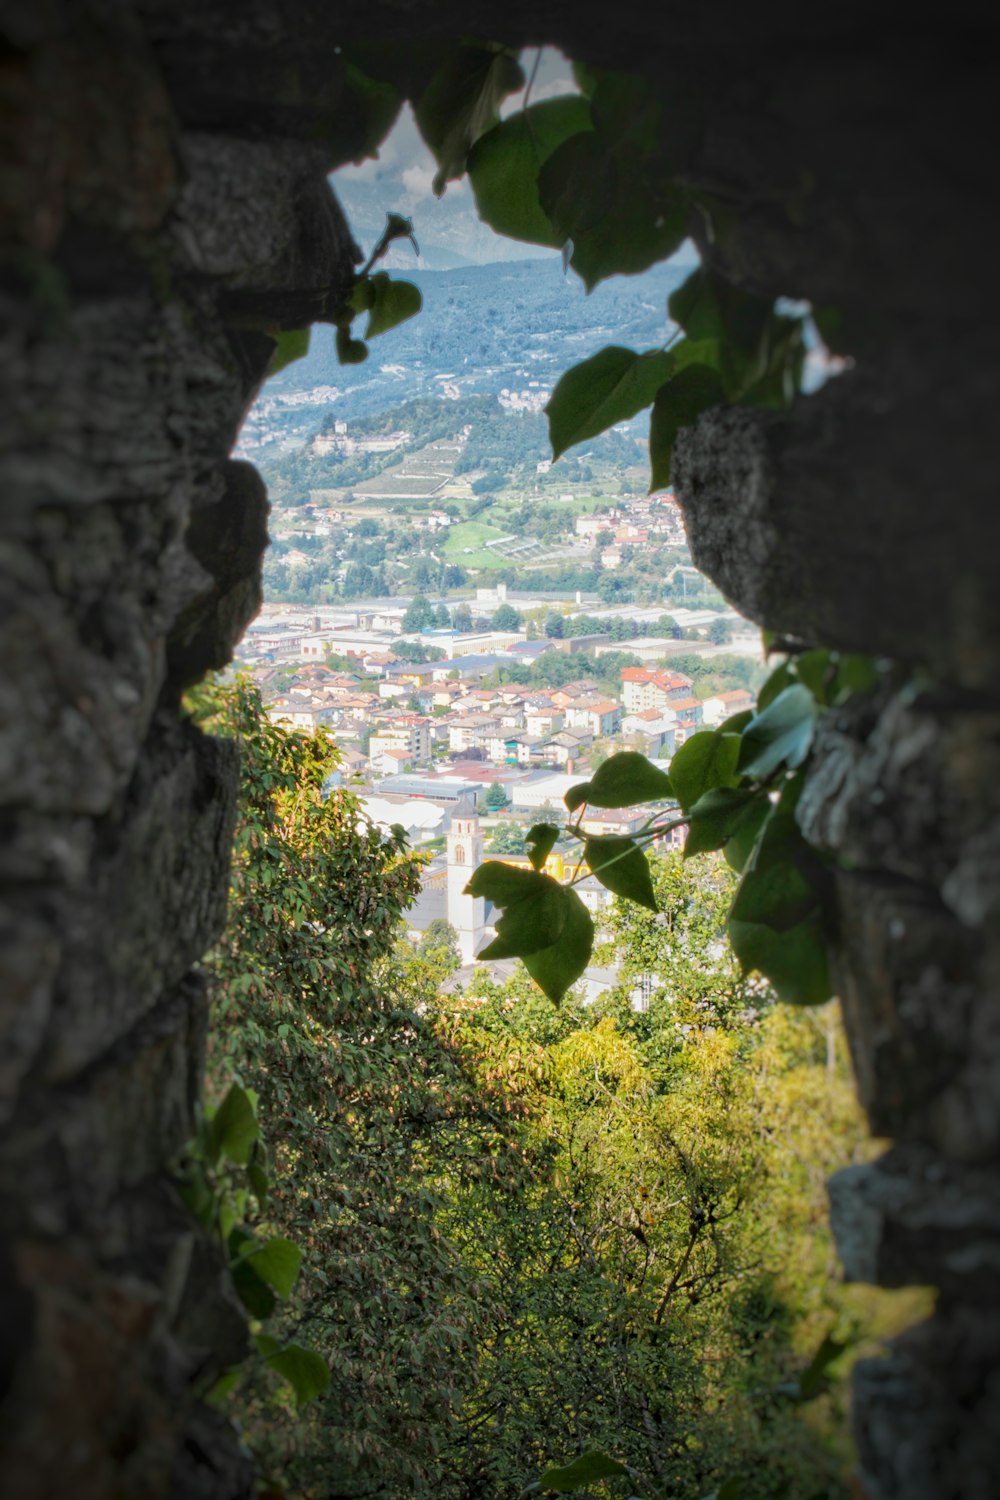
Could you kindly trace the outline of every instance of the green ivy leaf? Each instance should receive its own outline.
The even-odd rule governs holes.
[[[258,1204],[259,1209],[263,1211],[269,1192],[269,1183],[267,1169],[267,1153],[262,1140],[258,1137],[253,1143],[247,1163],[247,1177]]]
[[[759,371],[750,377],[741,397],[742,403],[773,410],[784,410],[790,405],[799,391],[806,353],[802,320],[772,313],[765,326],[758,355]]]
[[[831,997],[826,938],[826,910],[830,881],[824,865],[802,836],[795,819],[795,808],[803,783],[802,773],[787,783],[778,804],[773,807],[745,869],[730,912],[728,929],[736,956],[745,970],[758,969],[772,983],[780,998],[792,1004],[810,1005],[822,1003]]]
[[[668,299],[668,312],[690,339],[717,341],[744,365],[755,359],[772,313],[771,303],[733,285],[707,267],[699,266]]]
[[[290,1296],[298,1276],[302,1257],[299,1247],[283,1237],[273,1237],[245,1253],[243,1259],[248,1262],[255,1273],[283,1299]]]
[[[572,75],[583,96],[588,99],[592,97],[600,75],[597,70],[587,64],[579,62],[573,62],[571,66]]]
[[[638,273],[672,254],[684,239],[687,229],[688,197],[654,167],[650,167],[634,151],[619,150],[615,142],[585,131],[564,141],[544,163],[539,174],[540,205],[560,237],[559,243],[572,243],[570,262],[589,290],[609,275]]]
[[[659,387],[671,372],[670,355],[655,350],[641,354],[621,346],[610,346],[565,373],[557,383],[545,408],[554,460],[574,445],[599,434],[617,423],[626,421],[651,403]]]
[[[368,358],[368,349],[363,341],[353,339],[348,329],[339,326],[336,331],[335,345],[338,361],[342,364],[360,364]]]
[[[301,1406],[326,1392],[331,1382],[329,1367],[319,1353],[293,1342],[265,1356],[265,1363],[281,1377],[292,1389],[297,1406]]]
[[[744,1479],[739,1475],[732,1475],[706,1500],[739,1500],[743,1492]]]
[[[694,803],[689,814],[689,829],[684,848],[684,858],[722,848],[749,823],[754,827],[754,839],[770,810],[771,805],[766,795],[741,788],[716,787],[707,791]]]
[[[368,340],[386,332],[419,312],[422,306],[422,294],[416,285],[407,281],[393,281],[386,272],[377,272],[366,278],[371,293],[367,304],[369,315],[364,337]]]
[[[387,81],[373,78],[364,69],[364,50],[362,46],[351,50],[351,61],[346,53],[339,55],[342,94],[332,126],[321,126],[322,137],[335,154],[335,160],[330,166],[339,166],[351,162],[358,164],[369,158],[378,156],[378,148],[389,133],[397,117],[402,101],[400,91]]]
[[[563,242],[539,203],[538,174],[543,163],[566,138],[591,128],[590,112],[586,101],[578,96],[566,96],[544,101],[514,114],[479,138],[469,155],[468,170],[480,218],[501,235],[558,249]]]
[[[758,691],[757,700],[757,710],[758,714],[766,707],[787,687],[793,684],[796,680],[788,661],[782,661],[770,674]]]
[[[212,1405],[222,1405],[236,1386],[243,1372],[241,1366],[235,1366],[224,1372],[205,1395],[205,1400]]]
[[[560,827],[542,822],[533,826],[526,835],[525,839],[530,863],[536,871],[541,871],[560,835]]]
[[[503,915],[496,924],[497,936],[478,956],[482,960],[515,957],[527,958],[530,954],[550,947],[559,940],[567,915],[567,907],[563,898],[566,893],[560,885],[546,876],[538,876],[544,886],[526,898],[519,899],[505,907]]]
[[[832,995],[827,958],[825,925],[820,913],[815,913],[799,924],[779,933],[766,925],[749,923],[730,916],[728,930],[734,951],[744,970],[758,970],[770,981],[780,999],[789,1004],[811,1006],[825,1003]]]
[[[570,811],[574,811],[585,802],[600,808],[621,808],[649,802],[671,799],[675,794],[671,778],[638,752],[624,751],[611,756],[600,765],[590,781],[570,788],[564,799]]]
[[[619,896],[637,903],[653,911],[658,909],[647,858],[639,846],[632,839],[622,836],[588,836],[584,842],[584,857],[592,872],[604,887]]]
[[[871,690],[878,684],[880,675],[874,659],[870,656],[857,653],[844,653],[839,656],[835,690],[833,701],[838,704],[854,694]]]
[[[579,1489],[603,1479],[622,1476],[629,1477],[628,1467],[596,1450],[585,1453],[568,1465],[561,1468],[553,1467],[546,1470],[540,1476],[538,1483],[542,1491],[553,1491],[557,1493],[567,1493]]]
[[[754,851],[760,834],[773,810],[773,805],[765,795],[760,795],[752,807],[746,818],[743,818],[722,847],[724,856],[730,867],[738,873],[742,872]]]
[[[253,1236],[247,1231],[238,1226],[230,1234],[227,1242],[230,1255],[230,1274],[234,1288],[247,1310],[254,1317],[265,1320],[272,1314],[276,1306],[276,1299],[273,1291],[254,1269],[248,1257],[248,1253],[256,1243]]]
[[[589,963],[593,946],[594,926],[589,913],[576,892],[568,888],[558,887],[564,908],[562,927],[558,940],[554,944],[523,956],[523,960],[530,975],[549,998],[557,1003],[581,976]]]
[[[670,778],[675,796],[684,812],[690,810],[707,791],[719,787],[735,787],[739,779],[736,769],[740,754],[741,742],[739,737],[719,730],[704,730],[691,735],[675,753],[670,762]]]
[[[650,492],[668,487],[670,480],[673,449],[679,430],[693,423],[704,411],[724,401],[725,395],[722,379],[717,371],[704,364],[692,364],[683,368],[660,388],[654,401],[650,423],[649,444],[651,467]]]
[[[499,44],[467,42],[456,47],[438,69],[414,104],[414,113],[421,132],[440,165],[433,184],[437,197],[443,193],[447,181],[461,176],[465,170],[467,154],[475,141],[496,123],[500,103],[508,95],[524,87],[525,76],[513,52]]]
[[[268,367],[268,377],[274,376],[292,363],[304,357],[308,352],[310,344],[311,328],[286,330],[270,335],[275,341],[276,346]]]
[[[756,714],[753,709],[746,709],[729,717],[718,726],[718,732],[723,734],[740,735]]]
[[[828,1383],[828,1372],[830,1367],[849,1346],[848,1342],[837,1340],[828,1334],[823,1340],[809,1364],[798,1381],[799,1399],[804,1402],[813,1399],[825,1389]]]
[[[746,776],[767,778],[783,764],[794,770],[801,766],[809,752],[817,717],[817,704],[808,689],[800,683],[785,688],[751,722],[744,731],[741,740],[739,769]]]
[[[208,1157],[214,1164],[222,1156],[239,1165],[247,1165],[251,1148],[259,1136],[260,1130],[251,1098],[243,1088],[233,1082],[208,1124]]]
[[[506,907],[520,901],[533,899],[541,895],[552,881],[535,870],[529,870],[500,861],[490,860],[478,866],[465,888],[465,893],[485,899],[500,907]]]
[[[818,703],[826,704],[836,676],[837,653],[823,649],[804,651],[795,657],[790,664],[790,669],[796,679],[806,687]]]

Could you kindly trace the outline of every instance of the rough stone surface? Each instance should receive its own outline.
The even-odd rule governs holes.
[[[883,692],[826,720],[799,811],[805,832],[834,862],[839,931],[833,954],[862,1099],[874,1129],[896,1143],[880,1163],[839,1175],[831,1192],[848,1272],[895,1285],[922,1279],[941,1289],[935,1318],[857,1372],[856,1424],[867,1500],[992,1500],[1000,1493],[996,1171],[1000,1145],[1000,603],[993,425],[1000,390],[991,328],[996,206],[971,164],[970,143],[988,139],[995,97],[991,47],[973,7],[951,7],[948,25],[882,26],[855,3],[619,5],[613,27],[595,0],[421,5],[415,0],[42,0],[4,12],[5,160],[0,177],[0,458],[5,496],[0,535],[0,1246],[0,1490],[21,1500],[249,1496],[253,1475],[232,1431],[193,1392],[244,1349],[245,1330],[218,1257],[174,1197],[165,1164],[190,1131],[199,1087],[207,999],[195,966],[222,924],[236,771],[232,755],[182,721],[180,691],[225,660],[259,602],[267,500],[254,471],[227,458],[273,351],[269,331],[333,316],[359,257],[325,173],[358,151],[338,47],[347,41],[490,35],[515,43],[552,41],[583,61],[648,71],[672,103],[675,166],[707,206],[690,224],[706,259],[739,284],[837,309],[847,372],[787,414],[709,412],[678,443],[675,474],[695,558],[745,613],[797,641],[882,653],[900,664]]]

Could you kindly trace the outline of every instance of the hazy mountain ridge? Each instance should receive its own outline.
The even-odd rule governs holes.
[[[549,389],[566,369],[612,342],[640,349],[661,346],[673,330],[665,309],[667,295],[691,270],[687,265],[666,264],[634,277],[614,277],[588,294],[573,273],[564,276],[558,259],[512,261],[435,271],[422,269],[394,273],[418,284],[425,304],[420,315],[372,342],[368,360],[360,366],[340,366],[335,357],[333,329],[316,326],[308,355],[269,382],[263,395],[287,396],[335,386],[337,414],[349,419],[449,384],[467,394],[526,388]],[[363,335],[364,319],[360,318],[355,329]]]

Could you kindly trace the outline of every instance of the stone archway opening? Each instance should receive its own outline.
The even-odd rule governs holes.
[[[253,468],[227,456],[273,351],[260,320],[290,328],[323,316],[355,270],[350,234],[328,185],[320,126],[337,105],[327,60],[345,35],[370,35],[371,13],[320,14],[314,7],[121,5],[108,12],[54,1],[11,25],[7,53],[15,125],[3,294],[9,315],[5,549],[7,722],[5,746],[5,1141],[1,1176],[12,1350],[3,1372],[11,1493],[242,1495],[249,1484],[242,1460],[208,1413],[189,1404],[190,1370],[242,1340],[241,1321],[217,1289],[214,1264],[165,1188],[163,1165],[188,1130],[198,1091],[206,997],[195,965],[222,925],[235,779],[233,758],[178,717],[180,690],[226,660],[257,603],[267,498]],[[801,820],[811,840],[838,856],[839,972],[862,1098],[875,1131],[896,1142],[883,1159],[840,1180],[833,1195],[843,1254],[853,1274],[889,1285],[924,1281],[941,1289],[935,1318],[857,1376],[856,1424],[869,1497],[995,1494],[997,1040],[992,1003],[996,953],[997,527],[987,435],[996,374],[986,327],[992,211],[964,173],[969,141],[985,134],[991,77],[973,18],[957,16],[947,38],[913,27],[902,37],[838,7],[766,20],[724,4],[651,26],[642,12],[505,13],[505,40],[553,40],[572,55],[639,69],[677,101],[683,171],[723,201],[736,228],[725,244],[698,229],[701,253],[725,275],[837,310],[855,371],[786,415],[708,414],[681,443],[676,474],[695,559],[746,614],[786,636],[882,654],[916,669],[903,687],[832,718]],[[403,45],[418,32],[494,34],[496,19],[438,8],[432,21],[386,4],[376,20]]]

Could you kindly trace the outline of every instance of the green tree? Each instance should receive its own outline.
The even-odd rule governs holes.
[[[340,1495],[437,1493],[438,1454],[475,1372],[468,1353],[489,1314],[490,1294],[437,1225],[443,1209],[441,1163],[447,1161],[449,1201],[456,1204],[487,1163],[503,1177],[521,1169],[508,1150],[500,1116],[429,1012],[433,988],[415,988],[422,971],[402,968],[396,954],[401,915],[419,888],[420,866],[405,850],[402,834],[385,835],[362,819],[349,793],[324,790],[337,753],[327,736],[287,733],[267,722],[256,690],[241,682],[232,694],[202,694],[201,717],[241,746],[242,786],[227,931],[209,961],[214,997],[209,1066],[220,1094],[234,1075],[256,1091],[276,1189],[265,1231],[286,1236],[303,1251],[302,1275],[287,1317],[299,1341],[323,1353],[333,1375],[330,1393],[291,1422],[274,1419],[261,1375],[251,1368],[240,1399],[241,1420],[267,1471],[282,1472],[284,1483]]]
[[[431,965],[438,977],[445,977],[455,971],[461,964],[457,932],[445,919],[435,918],[428,925],[417,946],[417,955]]]
[[[545,635],[551,639],[559,639],[563,638],[565,631],[564,617],[560,614],[553,612],[546,617],[543,627]]]
[[[515,855],[524,854],[526,846],[525,842],[524,831],[520,824],[510,821],[503,821],[498,823],[494,829],[489,846],[489,851],[496,854]]]
[[[498,606],[491,619],[492,628],[505,631],[514,631],[520,629],[521,623],[521,615],[516,609],[508,603],[504,602]]]
[[[508,802],[508,796],[502,784],[498,781],[493,781],[487,788],[484,799],[485,806],[492,810],[498,810],[506,806]]]
[[[412,600],[405,613],[402,620],[402,629],[407,632],[420,631],[426,628],[433,623],[434,613],[432,607],[424,594],[418,592]]]
[[[473,631],[473,623],[471,611],[467,604],[461,603],[454,609],[452,616],[452,625],[456,632],[467,633]]]

